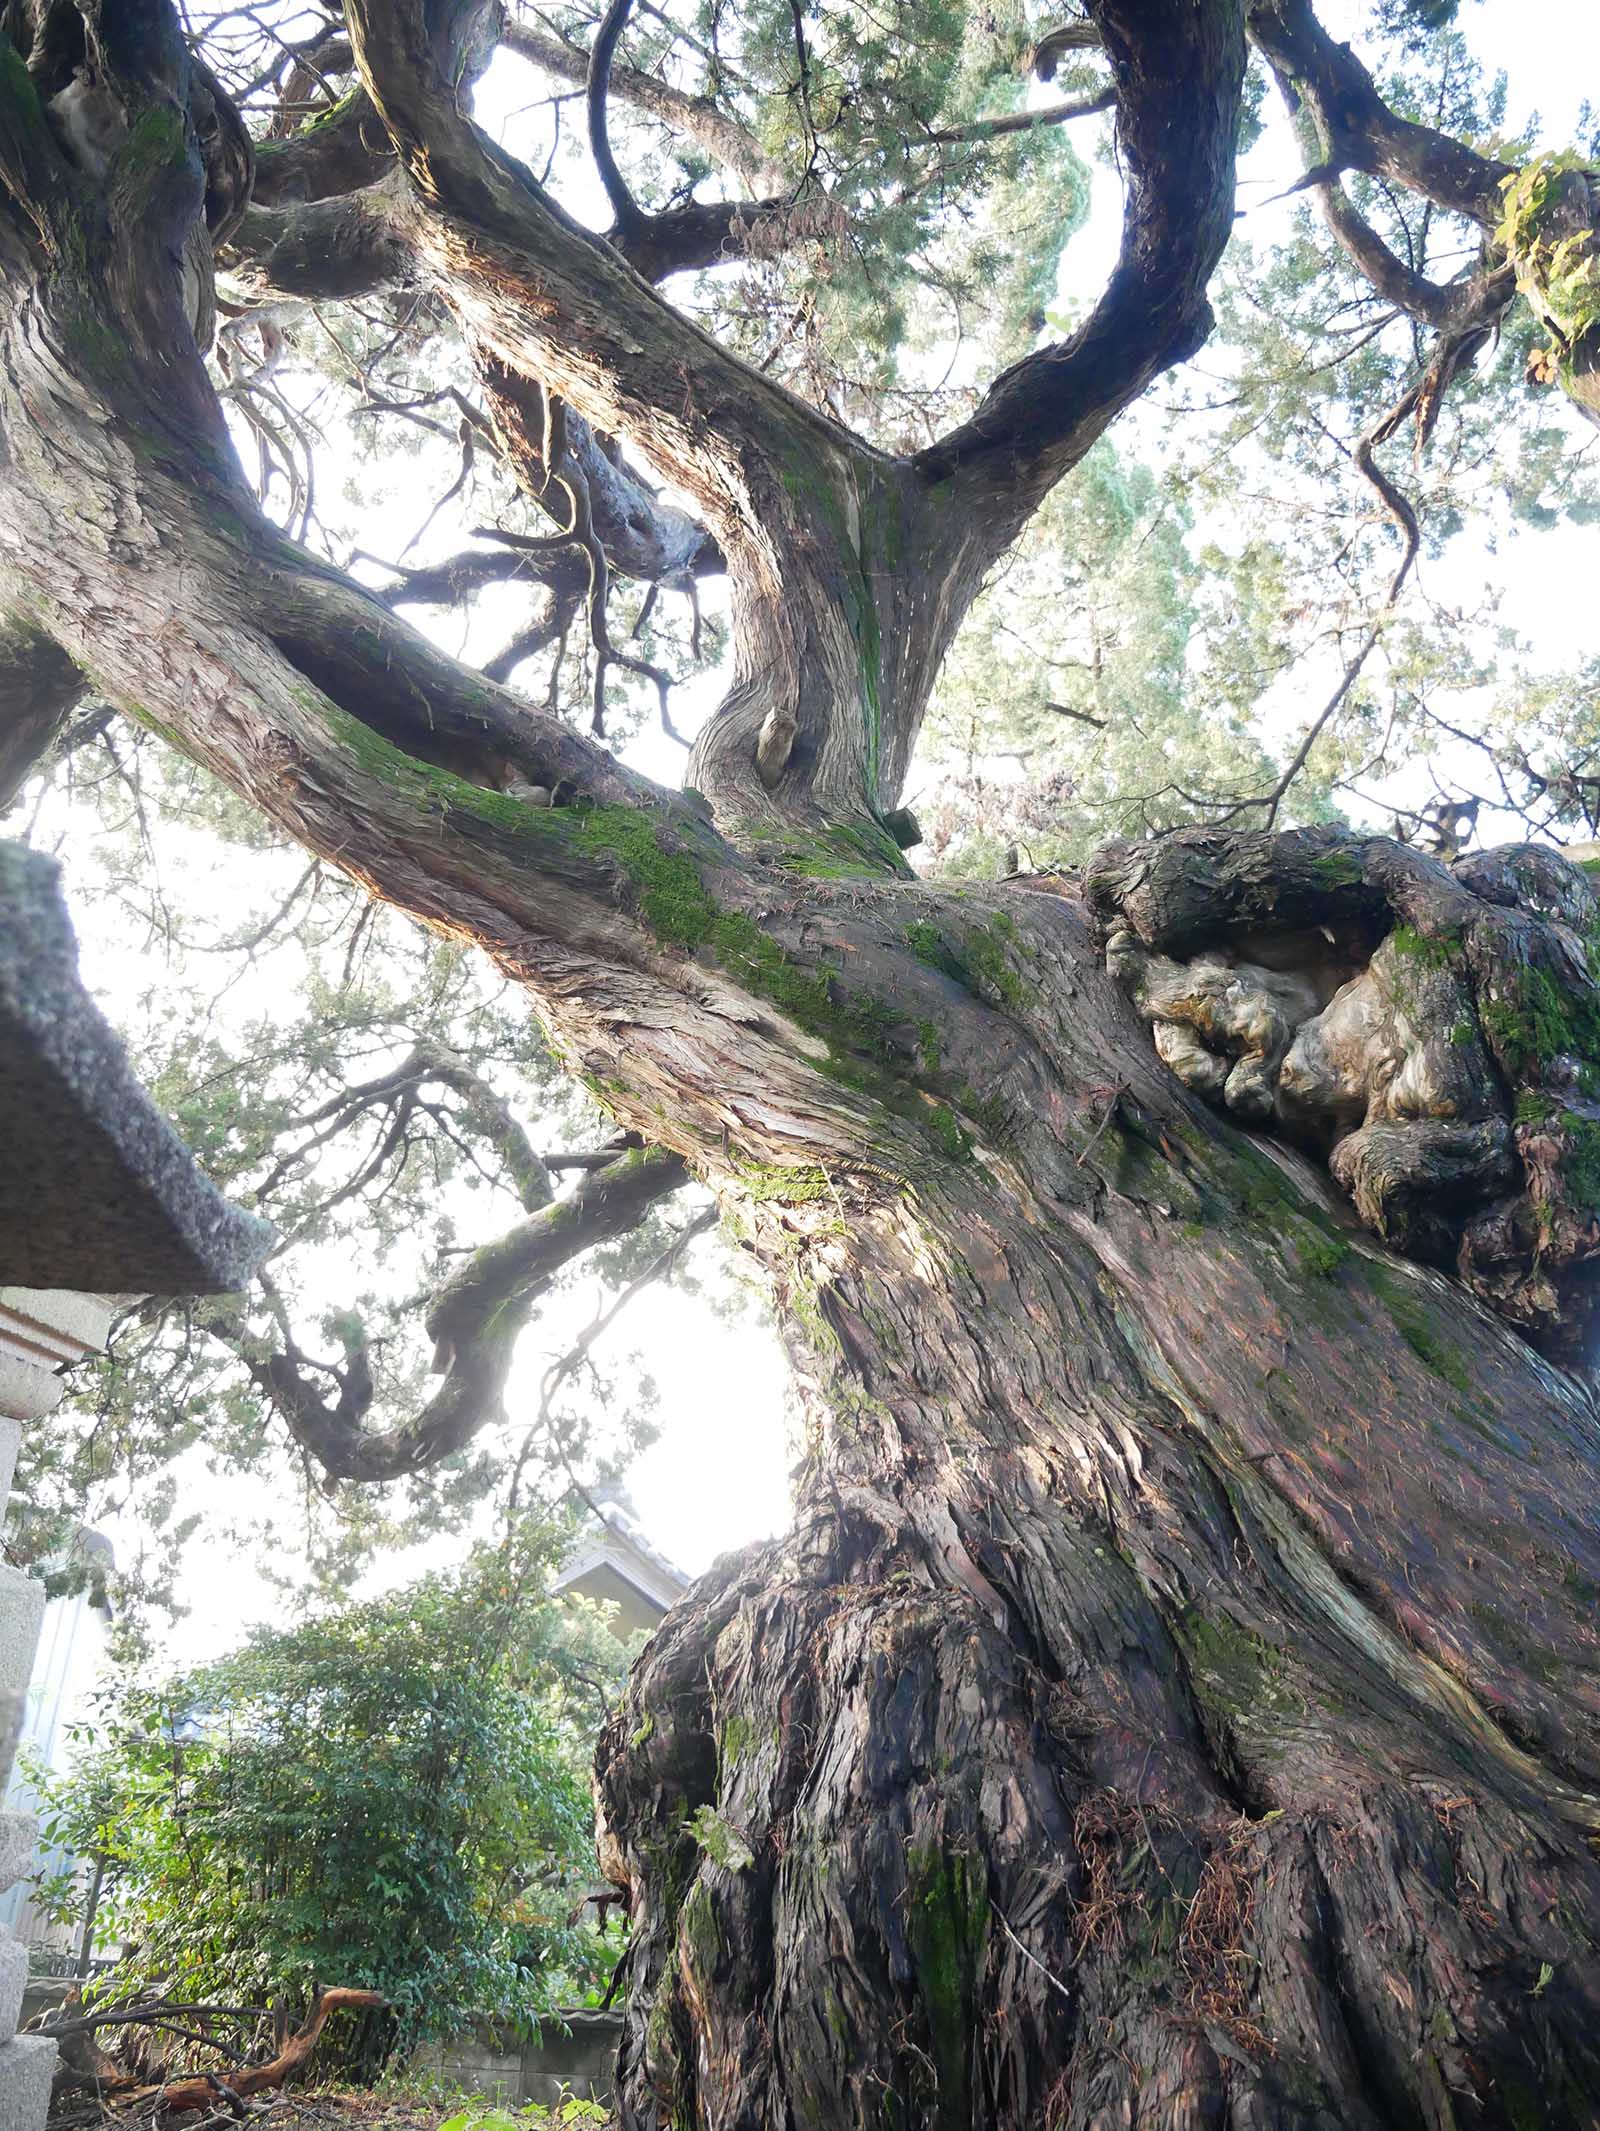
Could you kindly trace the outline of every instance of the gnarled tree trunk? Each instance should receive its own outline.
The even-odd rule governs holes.
[[[1594,1602],[1600,1579],[1592,1500],[1597,1418],[1587,1385],[1550,1367],[1450,1279],[1394,1258],[1362,1233],[1315,1163],[1216,1120],[1167,1075],[1102,964],[1094,918],[1067,884],[1056,894],[881,888],[830,920],[845,961],[938,1026],[941,1073],[966,1086],[967,1159],[892,1165],[896,1180],[753,1209],[749,1244],[772,1270],[810,1421],[794,1535],[718,1566],[672,1616],[641,1663],[600,1757],[611,1870],[630,1889],[637,1926],[623,2121],[714,2126],[1591,2124],[1599,2097]],[[1238,943],[1241,877],[1253,951],[1305,953],[1307,884],[1355,874],[1364,886],[1323,892],[1358,980],[1377,932],[1467,904],[1435,866],[1386,846],[1249,838],[1195,840],[1180,922]],[[1103,907],[1139,903],[1122,861],[1096,880]],[[901,959],[907,935],[945,978]]]
[[[1456,871],[1377,840],[1190,836],[1107,857],[1088,881],[973,888],[911,880],[885,827],[939,658],[979,580],[1035,502],[1149,378],[1204,338],[1206,281],[1227,234],[1244,37],[1234,0],[1101,0],[1092,10],[1118,82],[1130,204],[1123,264],[1081,333],[1002,377],[971,422],[907,462],[876,454],[676,321],[614,249],[573,228],[457,107],[473,9],[350,0],[353,49],[392,144],[396,241],[506,387],[559,392],[588,422],[629,435],[698,503],[733,583],[738,672],[682,796],[658,791],[557,722],[433,650],[370,596],[266,527],[239,481],[190,328],[196,218],[229,242],[249,186],[217,151],[202,171],[196,83],[165,0],[105,1],[83,36],[129,114],[128,139],[96,182],[70,164],[41,109],[72,40],[0,41],[0,710],[25,690],[35,746],[81,677],[218,773],[311,849],[496,957],[619,1119],[705,1175],[774,1291],[809,1426],[794,1535],[714,1570],[653,1642],[601,1751],[607,1854],[636,1924],[620,2104],[629,2127],[809,2131],[862,2127],[1592,2126],[1600,2103],[1597,1414],[1574,1354],[1589,1312],[1600,1007],[1585,959],[1596,911],[1581,876],[1533,858]],[[506,770],[569,803],[536,810],[501,789]]]

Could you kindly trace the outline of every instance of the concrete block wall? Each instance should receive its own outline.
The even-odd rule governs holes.
[[[0,1518],[8,1498],[22,1427],[46,1417],[63,1395],[58,1367],[100,1350],[109,1330],[111,1305],[100,1298],[70,1292],[0,1288]],[[40,2131],[47,2111],[57,2051],[53,2041],[17,2032],[28,1963],[26,1946],[0,1935],[0,2131]],[[0,1562],[0,1797],[8,1783],[38,1641],[44,1601],[42,1583]],[[27,1872],[37,1841],[37,1826],[29,1815],[0,1811],[0,1892],[15,1884]]]
[[[453,2089],[465,2089],[510,2106],[530,2100],[552,2108],[568,2093],[609,2104],[614,2094],[615,2068],[623,2026],[622,2015],[576,2009],[523,2038],[485,2023],[447,2043],[422,2046],[413,2058],[413,2071],[438,2079]]]

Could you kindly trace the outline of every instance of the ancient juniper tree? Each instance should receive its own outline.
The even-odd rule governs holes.
[[[86,688],[195,757],[311,850],[495,959],[620,1122],[642,1138],[638,1201],[697,1171],[770,1284],[809,1420],[793,1535],[720,1565],[654,1640],[601,1747],[604,1859],[634,1918],[621,2110],[632,2126],[1579,2126],[1600,2111],[1597,1415],[1585,1373],[1600,1198],[1600,908],[1584,874],[1544,852],[1443,858],[1330,828],[1273,833],[1278,808],[1103,853],[1082,877],[965,887],[916,880],[897,848],[895,806],[940,661],[989,568],[1117,413],[1206,339],[1207,287],[1229,233],[1248,44],[1295,101],[1335,235],[1390,300],[1441,337],[1418,396],[1441,393],[1521,285],[1552,329],[1551,375],[1593,406],[1593,180],[1580,168],[1515,169],[1397,113],[1300,0],[1098,0],[1034,48],[1099,54],[1127,192],[1121,261],[1081,327],[1007,368],[956,427],[892,456],[728,351],[656,292],[662,278],[824,226],[828,207],[720,111],[613,64],[628,0],[613,0],[586,57],[549,38],[543,63],[580,79],[614,226],[592,236],[472,121],[469,99],[501,28],[480,0],[349,0],[302,74],[349,84],[316,124],[258,144],[166,0],[6,0],[0,70],[0,748],[19,771]],[[712,566],[729,577],[733,683],[676,792],[655,788],[562,720],[429,646],[383,603],[268,524],[242,480],[207,367],[214,258],[258,299],[334,298],[404,281],[449,315],[473,359],[496,448],[558,523],[550,565],[677,584]],[[610,151],[607,103],[656,98],[754,197],[637,204]],[[468,1416],[497,1393],[528,1263],[475,1265],[440,1324],[445,1398]],[[1339,189],[1342,172],[1370,172],[1486,232],[1480,268],[1442,287],[1407,265]],[[817,146],[804,10],[796,9],[792,98]],[[643,462],[694,506],[671,510],[628,471]]]

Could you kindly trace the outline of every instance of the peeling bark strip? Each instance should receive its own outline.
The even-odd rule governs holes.
[[[606,1859],[635,1923],[620,2108],[629,2131],[1107,2131],[1416,2131],[1591,2131],[1600,2105],[1599,1419],[1588,1378],[1540,1357],[1520,1325],[1561,1353],[1593,1303],[1595,1018],[1589,886],[1558,861],[1511,853],[1454,869],[1371,838],[1192,836],[1101,859],[1081,895],[913,882],[885,825],[940,657],[978,582],[1027,510],[1148,378],[1204,337],[1206,282],[1227,232],[1244,47],[1232,0],[1095,0],[1130,180],[1123,263],[1082,334],[1006,373],[973,421],[911,463],[877,453],[717,349],[469,124],[456,89],[485,53],[485,17],[447,0],[351,0],[362,152],[383,166],[410,257],[483,359],[651,458],[702,510],[733,585],[737,676],[682,795],[658,791],[551,717],[441,655],[368,594],[266,527],[239,479],[196,346],[183,269],[227,161],[205,158],[193,69],[166,0],[101,0],[93,25],[49,0],[0,40],[0,701],[32,724],[5,737],[7,771],[48,732],[77,675],[225,779],[309,849],[493,956],[621,1122],[665,1151],[594,1188],[664,1186],[680,1161],[709,1180],[776,1303],[808,1423],[793,1535],[717,1565],[642,1658],[600,1753]],[[69,160],[44,110],[90,34],[103,42],[129,130],[99,176]],[[474,1266],[454,1349],[493,1391],[498,1307],[560,1254],[537,1211],[509,1254]],[[360,1413],[308,1415],[350,1451]]]

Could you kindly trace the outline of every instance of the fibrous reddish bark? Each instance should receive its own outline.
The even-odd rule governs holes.
[[[1550,1370],[1459,1286],[1375,1248],[1319,1166],[1213,1120],[1162,1066],[1101,963],[1104,930],[1076,896],[886,889],[835,931],[861,969],[910,929],[967,994],[937,1013],[952,1071],[984,1074],[973,1161],[874,1196],[752,1229],[777,1283],[811,1419],[795,1535],[714,1570],[651,1646],[601,1752],[610,1869],[630,1891],[638,1931],[623,2120],[634,2125],[1339,2125],[1588,2123],[1598,2094],[1596,1806],[1594,1410],[1587,1384]],[[1433,861],[1329,838],[1231,837],[1162,846],[1168,877],[1137,883],[1128,852],[1095,879],[1103,915],[1293,966],[1306,955],[1304,886],[1320,866],[1334,922],[1365,901],[1358,961],[1393,931],[1402,891],[1452,905],[1457,887]],[[1560,881],[1592,924],[1585,886]]]
[[[914,882],[885,829],[943,647],[1023,514],[1146,381],[1204,337],[1206,283],[1228,231],[1244,37],[1233,0],[1096,0],[1131,181],[1123,264],[1080,334],[1008,372],[969,423],[909,463],[876,452],[715,348],[471,126],[454,93],[482,27],[474,8],[351,0],[352,51],[389,142],[410,257],[482,355],[630,441],[699,506],[733,585],[735,688],[695,752],[690,793],[659,792],[563,725],[440,655],[370,596],[266,527],[241,486],[193,339],[179,265],[206,191],[176,29],[116,47],[132,142],[95,188],[67,163],[26,76],[0,77],[0,558],[6,611],[320,855],[494,956],[621,1120],[708,1178],[777,1302],[808,1419],[795,1534],[713,1571],[651,1646],[601,1753],[608,1856],[636,1924],[620,2105],[629,2127],[1308,2126],[1591,2125],[1600,2088],[1595,1469],[1600,1432],[1587,1378],[1539,1355],[1507,1315],[1562,1355],[1588,1307],[1595,1222],[1585,1154],[1599,1054],[1587,886],[1555,861],[1447,870],[1375,839],[1180,837],[1043,892]],[[533,809],[500,789],[505,769],[566,804]]]

